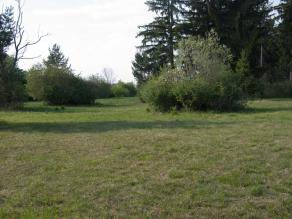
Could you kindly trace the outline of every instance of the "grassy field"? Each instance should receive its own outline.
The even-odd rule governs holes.
[[[63,108],[43,106],[39,103],[27,103],[24,110],[16,112],[0,112],[0,218],[282,218],[292,218],[292,100],[266,100],[250,102],[248,111],[234,113],[174,113],[164,114],[147,112],[147,107],[134,98],[124,99],[100,100],[101,104],[93,107],[67,107]]]

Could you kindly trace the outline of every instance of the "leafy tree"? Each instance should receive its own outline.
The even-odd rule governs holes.
[[[41,101],[45,99],[44,88],[45,84],[44,77],[45,70],[43,66],[41,65],[35,65],[27,72],[26,77],[27,82],[26,87],[28,95],[35,100],[37,100]]]

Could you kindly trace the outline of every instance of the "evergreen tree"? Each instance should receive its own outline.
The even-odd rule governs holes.
[[[8,47],[12,44],[13,38],[13,28],[14,24],[13,17],[13,11],[11,7],[10,8],[6,8],[4,12],[2,13],[0,13],[0,65],[3,64],[5,57],[7,57],[7,52],[6,54]],[[0,67],[1,69],[1,65]]]
[[[70,64],[69,66],[68,61],[69,59],[65,57],[65,56],[61,51],[60,46],[56,44],[54,44],[52,48],[49,48],[49,55],[46,60],[43,61],[46,67],[54,67],[60,69],[70,69]]]
[[[184,2],[185,8],[184,6],[185,9],[183,13],[184,21],[182,25],[182,31],[184,35],[189,36],[200,36],[205,37],[207,32],[211,31],[211,29],[215,27],[213,21],[209,15],[208,10],[208,8],[205,0],[187,0]]]
[[[292,1],[290,0],[282,0],[281,3],[278,8],[279,14],[279,16],[281,20],[281,22],[279,26],[280,37],[279,42],[280,40],[280,57],[278,66],[279,66],[278,70],[283,80],[284,79],[288,79],[290,78],[290,74],[292,71]]]
[[[156,14],[154,21],[149,24],[139,27],[140,31],[138,37],[142,37],[142,44],[139,48],[140,51],[136,54],[135,60],[133,63],[133,73],[139,83],[143,82],[152,75],[157,73],[162,66],[167,65],[174,67],[174,51],[178,40],[181,36],[180,31],[181,13],[183,8],[182,6],[183,0],[147,0],[146,5],[150,8],[148,9]]]
[[[13,57],[10,57],[7,53],[8,48],[12,45],[13,41],[13,27],[14,29],[13,11],[11,7],[5,9],[3,13],[0,13],[0,107],[8,107],[15,106],[22,102],[25,96],[24,85],[25,82],[24,77],[24,72],[15,66],[14,63]]]

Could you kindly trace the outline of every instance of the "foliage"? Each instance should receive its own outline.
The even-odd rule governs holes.
[[[56,44],[54,44],[52,48],[49,48],[49,55],[46,60],[43,61],[44,65],[48,68],[50,67],[61,68],[65,69],[66,68],[70,68],[68,61],[69,59],[65,57],[65,56],[61,51],[60,46]]]
[[[203,0],[182,0],[172,1],[155,0],[146,2],[150,10],[156,13],[155,21],[149,24],[140,27],[141,31],[138,36],[142,38],[142,46],[140,47],[133,63],[133,73],[139,85],[143,84],[153,75],[157,76],[161,67],[166,66],[174,67],[175,56],[173,51],[177,49],[177,43],[180,39],[187,38],[191,36],[204,36],[213,29],[215,29],[220,39],[220,43],[227,46],[231,50],[233,57],[232,67],[234,68],[241,55],[242,50],[246,51],[251,70],[251,74],[256,78],[260,78],[265,74],[273,74],[272,68],[276,65],[278,56],[275,50],[277,47],[273,45],[277,35],[274,30],[275,22],[272,18],[271,14],[272,8],[268,0],[246,0],[242,1],[238,0],[207,1]],[[264,66],[260,66],[260,55],[262,49]]]
[[[45,83],[44,78],[45,70],[42,65],[35,65],[27,72],[26,77],[27,82],[26,87],[27,92],[29,96],[33,98],[34,100],[38,100],[40,101],[45,99],[44,94],[45,96],[44,91]]]
[[[24,87],[25,81],[24,72],[14,66],[13,58],[9,57],[6,57],[2,62],[0,72],[0,107],[17,107],[22,104],[26,97],[25,86]]]
[[[177,59],[177,67],[183,75],[181,77],[188,79],[194,79],[198,75],[200,75],[211,80],[211,78],[223,72],[230,70],[230,64],[232,60],[232,56],[229,49],[227,47],[220,45],[219,38],[215,31],[212,31],[205,36],[207,37],[189,37],[188,39],[182,40],[179,44],[178,54]]]
[[[292,98],[292,83],[291,81],[287,81],[285,82],[267,83],[264,84],[264,88],[263,97],[266,98]]]
[[[111,88],[112,88],[112,85],[109,83],[103,78],[98,75],[93,75],[89,77],[89,81],[94,84],[94,88],[96,96],[99,99],[109,98],[113,96]]]
[[[179,25],[182,12],[181,7],[183,0],[149,0],[145,2],[149,9],[149,10],[155,13],[154,21],[153,21],[146,25],[139,26],[140,31],[137,37],[142,37],[142,43],[140,47],[139,45],[139,50],[135,57],[135,61],[133,63],[133,73],[139,85],[143,84],[146,81],[152,76],[158,74],[161,67],[166,66],[174,67],[174,52],[178,41],[181,37]]]
[[[94,85],[90,82],[86,81],[79,77],[74,75],[72,72],[66,69],[61,69],[53,67],[48,67],[45,71],[43,79],[44,81],[44,100],[50,104],[59,105],[67,105],[90,104],[94,103],[95,99],[96,99],[96,95],[94,91]]]
[[[13,41],[13,25],[14,25],[12,8],[5,8],[4,12],[0,13],[0,107],[15,107],[21,104],[24,100],[26,96],[24,86],[25,81],[24,78],[24,72],[17,67],[14,63],[13,57],[8,56],[7,51],[9,47]]]
[[[118,83],[112,86],[112,93],[114,97],[131,97],[136,96],[137,92],[135,85],[132,83],[125,83],[121,81],[118,82]]]
[[[7,54],[6,53],[9,47],[12,43],[13,39],[13,29],[14,25],[13,14],[13,10],[11,6],[10,8],[6,8],[1,14],[0,12],[0,68],[4,61],[4,60],[7,56]]]
[[[277,69],[279,75],[280,74],[284,80],[290,79],[290,73],[292,73],[292,4],[291,0],[282,0],[281,3],[278,8],[279,16],[281,18],[281,22],[278,28],[279,32],[279,39],[278,39],[280,46],[279,57]]]
[[[159,79],[161,78],[154,78],[150,80],[145,84],[143,86],[140,90],[139,94],[144,102],[149,103],[155,110],[163,112],[169,111],[173,108],[179,107],[178,106],[178,102],[173,92],[173,84],[165,82],[166,81]]]
[[[35,66],[28,72],[27,77],[27,89],[29,94],[36,100],[41,100],[46,102],[50,104],[59,105],[72,105],[89,104],[93,104],[97,96],[96,85],[93,81],[85,80],[80,77],[75,75],[71,69],[68,64],[68,59],[63,58],[65,57],[61,51],[59,46],[54,45],[53,49],[50,51],[50,55],[48,56],[48,60],[44,61],[44,65]]]
[[[225,46],[221,46],[215,32],[211,32],[205,39],[200,37],[192,37],[179,43],[177,63],[177,69],[169,69],[167,68],[163,70],[160,77],[155,78],[144,86],[141,91],[142,99],[154,106],[155,110],[165,111],[169,111],[173,108],[178,108],[182,107],[188,110],[205,110],[230,111],[244,106],[245,100],[245,95],[243,85],[244,77],[239,73],[231,71],[230,64],[232,57],[229,50]]]

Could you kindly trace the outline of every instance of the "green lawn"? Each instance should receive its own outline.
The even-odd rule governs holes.
[[[292,100],[267,100],[250,102],[248,110],[236,113],[177,113],[164,114],[147,112],[147,107],[134,98],[122,99],[100,100],[98,105],[91,107],[65,107],[65,109],[45,106],[39,103],[27,103],[24,110],[16,112],[0,112],[0,218],[221,218],[292,218]]]

